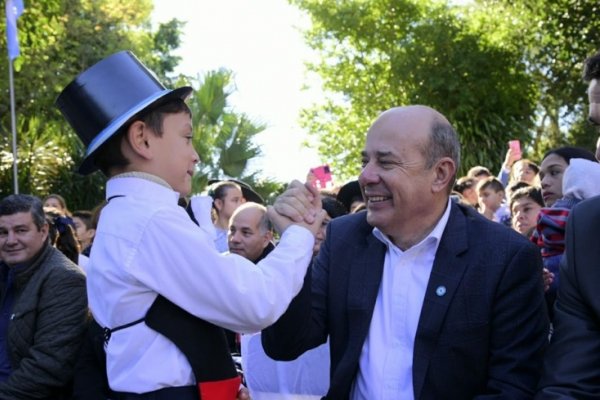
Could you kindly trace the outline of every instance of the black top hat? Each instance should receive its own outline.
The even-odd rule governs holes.
[[[80,174],[89,174],[97,169],[94,160],[97,150],[110,138],[142,111],[150,106],[155,106],[176,98],[186,99],[192,91],[192,87],[183,87],[173,90],[167,89],[160,83],[152,72],[146,67],[130,51],[122,51],[100,61],[79,75],[61,92],[56,101],[56,105],[80,138],[87,148],[85,157],[79,169]]]
[[[244,182],[239,180],[233,179],[220,180],[218,179],[212,179],[208,181],[208,186],[222,182],[233,182],[240,186],[243,196],[247,201],[254,202],[260,204],[264,204],[265,202],[263,198],[259,194],[253,190],[251,186]],[[209,194],[210,196],[210,189]]]
[[[346,207],[347,211],[352,213],[351,206],[354,201],[364,201],[360,187],[359,182],[356,180],[347,183],[341,187],[336,197],[336,199],[342,203]]]

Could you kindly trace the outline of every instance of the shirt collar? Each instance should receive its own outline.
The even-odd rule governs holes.
[[[170,204],[178,202],[180,194],[172,189],[168,183],[157,176],[142,172],[129,172],[116,175],[107,181],[106,190],[106,196],[108,200],[115,197],[129,196],[137,198],[141,198],[146,201],[165,202]]]
[[[159,177],[155,175],[149,173],[138,171],[131,171],[116,175],[110,179],[124,178],[131,177],[143,179],[156,183],[172,190],[172,188],[166,181]]]
[[[434,246],[436,251],[446,226],[449,219],[451,207],[451,201],[452,200],[448,199],[448,203],[444,212],[432,231],[422,240],[417,244],[410,248],[415,248],[420,247],[428,243],[432,243]],[[388,248],[392,247],[397,248],[388,236],[375,227],[373,230],[373,233],[376,238],[388,246]]]

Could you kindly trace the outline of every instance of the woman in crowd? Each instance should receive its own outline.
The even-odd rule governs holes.
[[[229,228],[229,221],[234,211],[245,201],[242,192],[241,188],[237,183],[229,181],[222,181],[211,185],[208,193],[213,199],[213,208],[214,214],[213,218],[217,236],[215,242],[216,247],[219,252],[224,252],[228,251],[228,245],[227,240]]]
[[[53,193],[45,197],[43,201],[43,207],[52,207],[57,209],[63,212],[66,216],[70,216],[71,214],[67,207],[66,200],[61,195]]]
[[[44,210],[49,227],[49,238],[51,245],[59,250],[74,263],[79,265],[83,268],[87,262],[87,257],[80,255],[80,246],[76,235],[74,222],[71,217],[66,216],[63,211],[53,207],[44,207]]]
[[[593,153],[587,150],[575,147],[562,147],[547,152],[543,157],[540,174],[542,195],[545,205],[540,211],[536,228],[533,233],[531,240],[540,247],[545,268],[553,274],[554,279],[546,295],[550,317],[553,313],[553,306],[559,281],[559,264],[564,252],[566,224],[570,209],[577,203],[591,196],[600,194],[600,167]]]

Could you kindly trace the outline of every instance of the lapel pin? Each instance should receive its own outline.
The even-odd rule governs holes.
[[[439,297],[441,297],[445,295],[446,293],[446,287],[444,286],[438,286],[436,290],[436,295]]]

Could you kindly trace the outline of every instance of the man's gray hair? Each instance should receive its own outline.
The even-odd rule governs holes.
[[[272,231],[272,225],[267,215],[267,208],[260,204],[253,202],[245,202],[236,209],[233,214],[231,219],[238,213],[248,208],[252,208],[261,211],[261,218],[258,224],[259,229],[261,234],[267,233],[268,231]]]
[[[431,131],[427,145],[424,151],[427,169],[432,168],[437,161],[444,157],[448,157],[453,160],[458,172],[460,165],[460,145],[457,134],[453,127],[448,122],[438,119],[434,119],[432,123]],[[451,191],[454,185],[456,178],[456,172],[449,186],[449,191]]]
[[[23,212],[30,212],[34,223],[39,231],[46,223],[46,219],[42,201],[37,197],[31,195],[19,194],[14,194],[3,198],[0,202],[0,216],[5,216]]]
[[[460,145],[457,134],[451,125],[447,122],[434,119],[428,144],[425,150],[426,168],[431,168],[440,159],[447,156],[453,160],[456,166],[456,170],[458,170],[460,165]]]

